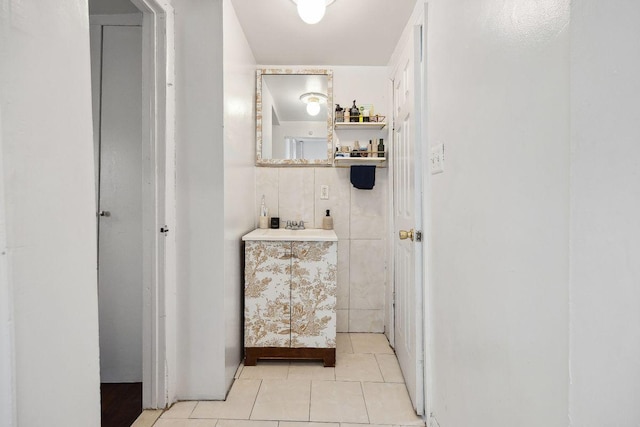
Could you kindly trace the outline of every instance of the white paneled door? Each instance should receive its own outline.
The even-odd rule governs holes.
[[[394,285],[395,301],[394,316],[395,330],[394,341],[395,349],[413,405],[419,415],[424,414],[422,304],[422,249],[418,234],[421,228],[420,123],[421,114],[419,89],[421,85],[420,70],[420,27],[416,27],[414,36],[406,45],[397,65],[393,80],[394,90],[393,194],[394,226]]]
[[[98,199],[99,223],[99,271],[98,278],[99,300],[100,364],[102,382],[142,382],[142,340],[143,285],[142,192],[143,185],[142,132],[142,34],[140,26],[106,26],[102,26],[99,121],[99,195]]]

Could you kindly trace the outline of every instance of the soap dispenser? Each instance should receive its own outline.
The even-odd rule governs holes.
[[[259,227],[260,229],[264,229],[269,228],[268,210],[266,207],[265,200],[265,196],[263,195],[262,197],[261,204],[259,222]]]
[[[330,215],[330,210],[326,210],[326,215],[327,216],[323,217],[323,221],[322,228],[325,230],[332,230],[333,228],[333,219]]]

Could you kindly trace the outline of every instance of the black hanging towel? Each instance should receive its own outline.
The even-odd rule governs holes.
[[[375,182],[375,175],[376,165],[352,165],[350,169],[350,179],[353,186],[358,189],[369,190],[374,188]]]

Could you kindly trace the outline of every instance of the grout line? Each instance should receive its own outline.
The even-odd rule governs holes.
[[[313,380],[312,378],[310,381],[309,396],[309,400],[308,419],[307,417],[308,422],[311,422],[311,418],[310,416],[311,412],[312,398]]]
[[[375,360],[381,376],[382,380],[383,383],[387,383],[387,381],[384,375],[380,366],[380,363],[377,355],[381,353],[373,353],[374,357]]]
[[[371,421],[369,413],[365,394],[364,389],[363,383],[362,381],[358,382],[360,383],[363,399],[364,404],[365,408],[365,411],[367,415],[367,424],[371,424]]]
[[[253,402],[249,416],[247,419],[247,420],[251,420],[251,417],[255,408],[256,403],[261,389],[263,380],[261,378],[260,380],[260,384],[259,386]]]
[[[187,419],[190,419],[192,414],[194,413],[197,406],[199,405],[200,401],[196,401],[196,403],[190,413],[188,414]]]

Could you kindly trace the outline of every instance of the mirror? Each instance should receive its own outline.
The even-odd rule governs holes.
[[[328,165],[332,164],[333,136],[333,90],[332,71],[324,69],[259,69],[257,73],[256,90],[256,165]]]

